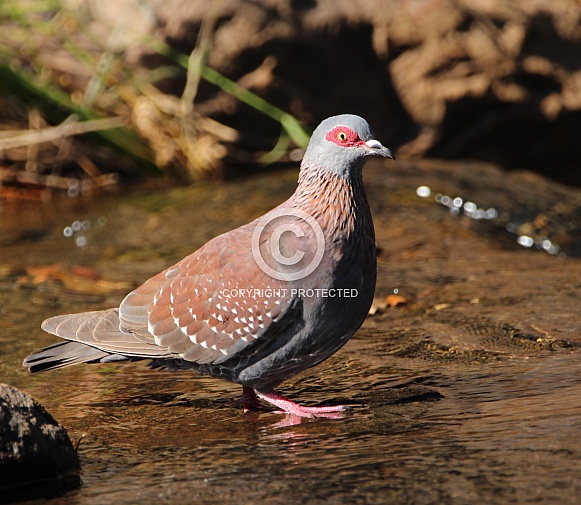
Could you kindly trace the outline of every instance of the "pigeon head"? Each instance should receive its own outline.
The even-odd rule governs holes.
[[[325,119],[314,131],[302,162],[302,167],[312,169],[322,169],[343,177],[348,178],[359,173],[366,159],[371,156],[378,156],[395,159],[394,154],[373,137],[370,126],[365,119],[356,115],[344,114]]]

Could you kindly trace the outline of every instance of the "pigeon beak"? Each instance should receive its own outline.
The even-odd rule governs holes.
[[[392,151],[388,148],[384,146],[378,141],[374,139],[370,139],[364,143],[367,148],[367,155],[375,156],[379,156],[396,160],[395,156]]]

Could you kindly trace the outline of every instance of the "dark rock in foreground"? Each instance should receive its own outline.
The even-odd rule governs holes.
[[[29,395],[7,384],[0,384],[0,504],[27,498],[53,496],[80,485],[79,475],[80,467],[78,457],[65,429],[56,422],[48,412]]]

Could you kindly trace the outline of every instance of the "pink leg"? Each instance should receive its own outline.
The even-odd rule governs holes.
[[[339,419],[343,417],[342,412],[348,407],[342,406],[332,406],[310,407],[302,406],[290,400],[275,392],[268,393],[264,393],[254,390],[253,392],[257,398],[269,403],[280,409],[279,413],[283,413],[301,417],[322,417],[334,419]]]
[[[244,413],[251,411],[264,410],[264,406],[260,403],[259,398],[251,387],[243,386],[243,390],[241,398],[238,401],[242,403]]]

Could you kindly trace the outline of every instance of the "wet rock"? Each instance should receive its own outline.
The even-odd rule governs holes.
[[[0,384],[0,504],[32,497],[48,497],[57,495],[80,484],[79,474],[80,466],[78,457],[65,429],[56,422],[48,412],[30,396],[19,390],[6,384]]]

